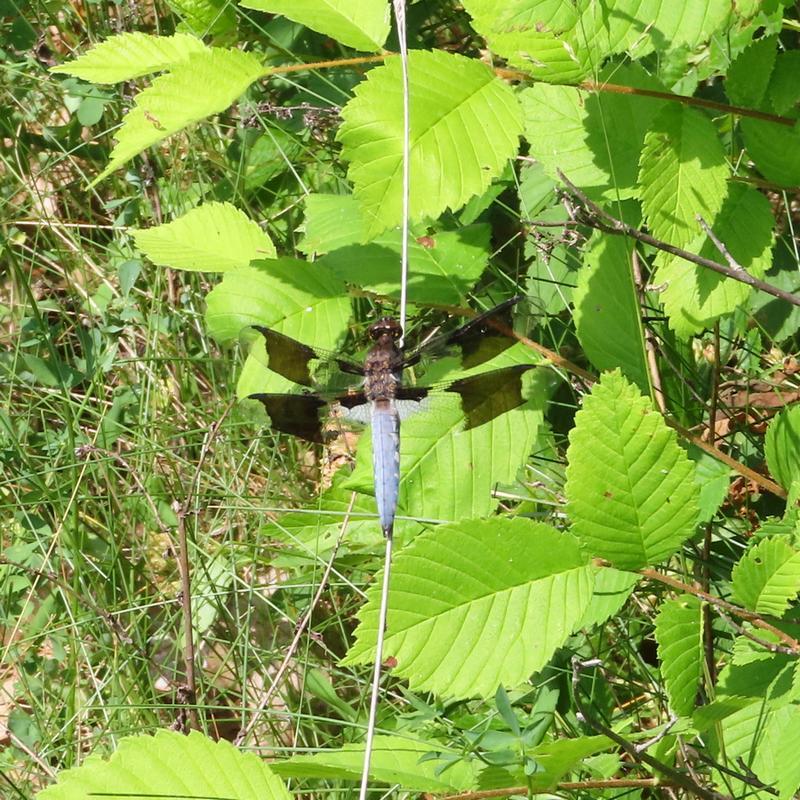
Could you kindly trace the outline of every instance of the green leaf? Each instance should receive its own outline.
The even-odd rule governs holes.
[[[400,297],[399,270],[402,234],[397,230],[386,231],[366,245],[358,244],[362,239],[367,224],[353,195],[312,195],[307,199],[306,236],[300,248],[305,252],[328,253],[320,260],[345,282],[384,295]],[[459,304],[488,265],[491,230],[489,224],[478,224],[445,231],[428,230],[426,234],[409,242],[409,279],[407,289],[409,302]]]
[[[589,73],[593,66],[599,66],[601,55],[590,43],[595,41],[598,26],[587,19],[584,26],[579,12],[587,6],[586,0],[579,0],[578,4],[535,0],[530,0],[500,6],[487,0],[467,0],[462,4],[473,19],[473,28],[485,38],[491,50],[507,59],[509,64],[524,70],[537,79],[557,83],[575,82]]]
[[[412,689],[433,691],[445,697],[492,696],[498,685],[515,685],[543,667],[576,626],[591,599],[594,572],[580,552],[577,540],[568,534],[521,518],[511,520],[497,518],[483,521],[473,520],[434,528],[418,537],[396,557],[391,579],[385,653],[396,658],[397,666],[392,672],[407,678]],[[374,649],[380,599],[380,585],[368,589],[368,600],[360,612],[356,641],[346,657],[346,663],[368,662]]]
[[[753,43],[739,54],[728,70],[725,86],[728,96],[733,104],[757,109],[761,107],[769,85],[771,75],[775,64],[777,37],[766,37]]]
[[[118,797],[234,797],[238,800],[289,800],[290,794],[265,762],[254,754],[242,752],[225,740],[214,741],[193,730],[188,736],[160,729],[154,736],[134,736],[122,739],[116,752],[106,761],[91,755],[82,766],[61,772],[57,783],[44,789],[36,796],[41,800],[84,800],[113,791]]]
[[[800,590],[800,554],[791,547],[783,538],[772,537],[764,539],[748,550],[734,567],[732,575],[734,595],[737,601],[750,610],[760,613],[781,617]]]
[[[210,334],[220,342],[235,340],[247,326],[258,324],[271,327],[291,337],[322,348],[333,348],[345,332],[351,313],[351,307],[343,286],[331,273],[318,265],[288,258],[252,262],[249,266],[225,273],[223,280],[207,295],[206,324]]]
[[[370,771],[371,782],[397,785],[407,791],[438,793],[466,791],[474,786],[476,778],[475,762],[460,759],[452,762],[460,754],[448,749],[438,742],[392,736],[375,736]],[[274,762],[270,765],[277,774],[285,778],[306,778],[356,780],[360,778],[363,765],[364,744],[349,744],[337,750],[327,750],[311,755],[296,755],[286,761]],[[437,754],[439,758],[430,758],[430,754]]]
[[[507,160],[515,155],[522,126],[521,111],[512,90],[477,60],[442,52],[411,51],[409,55],[409,85],[412,98],[410,128],[411,218],[438,217],[446,208],[457,210],[472,196],[481,192],[502,172]],[[366,80],[355,89],[355,96],[342,110],[343,123],[337,136],[343,145],[343,157],[350,162],[349,176],[354,185],[354,192],[368,220],[367,239],[402,221],[402,82],[400,58],[388,58],[383,66],[370,70]]]
[[[384,0],[306,0],[240,0],[240,6],[286,16],[293,21],[333,38],[348,46],[358,50],[369,51],[381,50],[390,30],[390,5]]]
[[[765,709],[761,702],[753,702],[726,717],[719,726],[723,742],[717,743],[717,749],[724,752],[724,761],[732,767],[741,764],[752,771],[758,779],[776,789],[779,800],[789,800],[800,784],[800,761],[796,757],[800,743],[800,706],[792,703],[776,709]],[[725,785],[732,796],[741,796],[752,792],[752,787],[726,774],[718,776],[718,780]]]
[[[695,215],[701,215],[711,227],[727,193],[727,180],[730,171],[724,152],[713,125],[701,112],[675,104],[669,104],[658,114],[646,136],[641,156],[639,178],[643,211],[652,235],[680,248],[695,237],[700,229]]]
[[[730,483],[731,468],[727,465],[692,444],[688,451],[688,455],[695,463],[695,482],[699,488],[698,502],[700,513],[698,523],[708,522],[713,518],[727,495]]]
[[[366,226],[362,212],[354,195],[338,194],[310,194],[305,199],[305,235],[298,248],[302,253],[321,255],[337,249],[363,242],[366,237]]]
[[[125,116],[122,126],[117,132],[117,140],[108,165],[93,181],[92,186],[109,175],[140,152],[190,124],[227,108],[256,80],[269,72],[254,55],[235,49],[212,48],[190,54],[187,59],[174,65],[172,71],[155,79],[152,85],[137,95],[132,110]]]
[[[795,404],[784,409],[771,420],[767,429],[765,440],[765,453],[770,473],[779,484],[788,490],[794,481],[800,480],[800,404]]]
[[[668,256],[659,259],[656,282],[667,284],[661,296],[671,327],[679,337],[686,338],[712,325],[719,318],[734,311],[745,303],[752,291],[750,286],[676,257]],[[762,278],[770,267],[774,220],[769,201],[761,192],[744,184],[731,184],[728,195],[711,227],[715,234],[741,266],[751,275]],[[703,233],[690,243],[687,249],[709,259],[723,263],[725,259],[710,239]]]
[[[496,484],[512,482],[534,446],[542,424],[548,376],[544,370],[532,370],[525,381],[527,403],[476,428],[463,431],[464,417],[458,398],[452,395],[436,396],[427,412],[413,415],[403,422],[400,435],[401,453],[401,477],[399,503],[400,512],[415,519],[446,521],[485,516],[497,508],[499,501],[493,492]],[[371,438],[366,434],[360,439],[356,469],[346,486],[359,492],[374,493]],[[520,345],[516,345],[473,372],[480,372],[521,363],[531,364],[530,351]]]
[[[670,430],[649,402],[616,371],[604,375],[585,399],[569,437],[566,495],[574,533],[580,538],[585,551],[610,561],[620,569],[637,569],[661,561],[676,551],[680,544],[693,533],[698,514],[694,466],[677,444],[674,431]]]
[[[132,32],[111,36],[71,62],[49,68],[49,72],[71,75],[95,84],[110,84],[134,79],[141,76],[168,69],[188,59],[192,54],[209,51],[202,41],[194,36],[179,33],[172,36],[155,36],[138,32]]]
[[[339,471],[334,478],[332,486],[321,495],[315,507],[286,513],[261,528],[260,533],[265,539],[281,541],[282,547],[271,561],[276,567],[327,561],[339,537],[344,520],[348,519],[346,534],[339,547],[339,556],[349,553],[366,551],[378,553],[383,551],[384,535],[375,521],[375,503],[372,497],[357,493],[351,506],[353,491],[341,487],[347,476],[344,471]],[[421,524],[412,521],[397,520],[394,527],[394,538],[396,546],[401,547],[421,530]]]
[[[596,567],[595,574],[593,593],[591,602],[577,628],[583,629],[602,624],[619,611],[627,600],[640,577],[638,574],[618,570],[608,567]]]
[[[254,259],[276,257],[276,251],[270,239],[255,222],[230,203],[210,202],[194,208],[174,221],[147,229],[134,230],[132,234],[138,248],[156,264],[189,271],[223,272],[246,266]]]
[[[172,11],[182,19],[181,29],[186,29],[199,36],[213,36],[220,39],[230,32],[235,31],[237,23],[237,15],[235,7],[229,0],[167,0],[167,4]]]
[[[598,92],[586,92],[578,88],[538,83],[520,92],[525,124],[525,136],[529,143],[531,156],[537,159],[551,178],[556,179],[559,170],[593,198],[618,199],[633,196],[637,190],[639,157],[646,133],[654,117],[665,106],[664,101],[644,97]],[[640,88],[663,90],[662,86],[636,65],[610,71],[603,76],[615,83]]]
[[[658,651],[670,706],[675,713],[681,716],[689,716],[693,711],[703,669],[703,630],[702,605],[698,599],[691,595],[682,595],[677,598],[663,602],[655,621],[655,636],[658,646]]]
[[[578,283],[574,293],[574,317],[577,336],[592,364],[600,370],[610,370],[617,368],[644,393],[650,394],[650,380],[646,360],[644,333],[641,321],[641,307],[633,279],[631,243],[623,237],[595,236],[585,256],[584,264],[578,275]]]
[[[800,184],[800,129],[797,124],[792,128],[745,117],[740,123],[747,150],[762,175],[769,180],[781,186],[793,187]]]

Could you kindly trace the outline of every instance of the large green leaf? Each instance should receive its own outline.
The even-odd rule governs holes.
[[[779,617],[783,615],[791,602],[800,591],[800,553],[793,549],[782,537],[771,537],[759,542],[745,553],[733,569],[733,589],[736,600],[750,610]]]
[[[375,736],[370,769],[370,781],[396,785],[407,791],[434,793],[451,793],[468,790],[475,785],[476,771],[475,762],[458,759],[458,753],[445,747],[439,742],[404,738],[400,736]],[[296,755],[287,760],[270,764],[276,773],[285,778],[309,778],[355,780],[360,778],[363,765],[364,744],[349,744],[337,750],[327,750],[311,755]]]
[[[117,750],[107,762],[93,755],[82,766],[61,772],[57,783],[41,791],[37,796],[40,800],[86,800],[100,796],[164,798],[216,797],[243,800],[289,800],[290,794],[268,765],[254,754],[241,752],[225,740],[214,741],[193,730],[188,736],[161,729],[153,736],[135,736],[122,739]]]
[[[386,0],[286,0],[240,0],[240,6],[283,15],[300,24],[331,37],[350,47],[364,51],[372,51],[381,49],[389,33],[390,27],[390,5]]]
[[[674,256],[667,256],[659,259],[656,281],[667,285],[661,295],[670,325],[679,337],[686,338],[701,331],[723,315],[731,313],[746,302],[752,290],[750,286]],[[715,234],[726,246],[729,252],[746,271],[761,279],[770,267],[774,220],[769,201],[760,191],[744,184],[732,184],[712,228]],[[690,243],[687,249],[709,259],[724,263],[724,258],[711,240],[703,233]]]
[[[138,32],[126,32],[107,38],[73,61],[50,68],[50,72],[71,75],[96,84],[107,84],[125,81],[170,68],[185,60],[192,54],[209,50],[198,37],[181,33],[170,36],[156,36]]]
[[[698,489],[694,481],[694,466],[677,443],[675,434],[637,389],[615,371],[604,375],[585,399],[569,437],[566,494],[574,531],[590,554],[604,558],[623,569],[636,569],[661,561],[673,553],[693,532],[698,515],[697,498]]]
[[[592,197],[614,199],[628,197],[636,193],[639,156],[645,136],[653,118],[664,105],[663,101],[650,98],[599,92],[589,93],[577,88],[537,83],[521,92],[526,137],[530,147],[530,154],[540,162],[549,176],[555,179],[559,170]],[[638,66],[616,68],[601,76],[618,84],[649,89],[664,89]]]
[[[533,370],[525,376],[526,393],[530,398],[526,404],[476,428],[463,431],[464,417],[456,395],[436,396],[425,413],[415,414],[403,422],[401,429],[401,480],[399,498],[400,513],[422,520],[450,521],[488,515],[500,504],[493,491],[497,483],[511,482],[531,452],[541,427],[549,377],[544,370]],[[371,439],[366,433],[360,440],[356,469],[346,487],[362,492],[374,493]],[[517,345],[471,372],[479,372],[522,363],[531,363],[530,351]]]
[[[409,55],[409,77],[411,98],[410,142],[411,218],[438,217],[446,208],[457,209],[474,195],[482,192],[516,152],[522,125],[520,108],[512,91],[485,65],[473,59],[441,52],[412,51]],[[383,66],[370,70],[366,80],[355,89],[355,96],[342,110],[343,123],[337,136],[343,145],[343,156],[350,164],[348,173],[367,220],[367,239],[402,221],[402,153],[403,129],[401,64],[399,58],[389,58]]]
[[[800,480],[800,404],[795,404],[783,410],[770,421],[765,438],[765,453],[770,473],[775,480],[784,488],[789,489],[794,481]]]
[[[194,208],[174,221],[147,229],[134,230],[132,234],[137,245],[155,264],[192,271],[223,272],[246,266],[253,260],[274,257],[276,253],[274,246],[269,238],[256,223],[230,203],[210,202]]]
[[[256,324],[272,327],[293,338],[324,348],[331,348],[337,343],[345,330],[351,314],[351,307],[343,286],[329,271],[317,265],[289,258],[252,262],[249,266],[227,272],[220,283],[207,295],[205,320],[210,334],[223,343],[237,338],[245,327]]]
[[[619,369],[646,394],[650,394],[650,381],[646,358],[641,306],[633,279],[631,242],[621,237],[595,236],[586,254],[574,294],[574,317],[577,336],[589,359],[600,370]]]
[[[519,519],[472,520],[434,528],[418,537],[395,558],[390,587],[385,653],[398,660],[393,672],[407,678],[412,688],[432,691],[448,697],[491,696],[499,685],[515,685],[543,667],[579,622],[592,596],[593,571],[580,552],[577,540],[546,525]],[[368,590],[368,601],[360,612],[356,640],[346,659],[348,663],[368,662],[374,649],[380,599],[379,584]]]
[[[713,225],[727,193],[727,180],[730,170],[721,144],[712,123],[701,112],[675,104],[669,104],[656,116],[646,136],[641,156],[639,178],[642,207],[649,227],[654,236],[679,247],[694,239],[700,230],[696,215],[702,216],[709,225]]]
[[[703,630],[702,605],[698,599],[691,595],[682,595],[677,598],[663,602],[655,621],[655,637],[657,642],[662,674],[666,685],[670,706],[675,713],[682,716],[690,716],[693,710],[703,668]]]
[[[132,109],[125,117],[122,125],[116,133],[117,141],[108,164],[92,183],[97,183],[140,152],[190,124],[227,108],[256,80],[269,72],[254,55],[235,49],[211,48],[189,54],[188,58],[174,65],[171,71],[155,79],[152,85],[137,95]]]

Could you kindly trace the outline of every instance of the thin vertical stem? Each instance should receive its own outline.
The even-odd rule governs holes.
[[[403,89],[403,137],[402,174],[402,219],[400,324],[405,332],[406,320],[408,270],[409,221],[410,211],[410,106],[405,6],[404,0],[394,0],[394,7],[400,51]],[[402,347],[402,338],[399,345]]]
[[[393,536],[390,530],[386,536],[386,541],[381,599],[371,693],[367,732],[366,737],[359,800],[365,800],[368,788],[370,767],[374,736],[382,665],[382,657],[388,605],[388,599],[391,565]]]

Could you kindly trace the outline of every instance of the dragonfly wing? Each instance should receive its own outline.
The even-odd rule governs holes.
[[[299,385],[310,387],[315,385],[314,374],[323,363],[332,364],[341,372],[363,376],[363,366],[325,350],[307,345],[267,327],[256,325],[252,326],[264,339],[268,368]],[[251,352],[257,353],[257,348],[253,347]]]

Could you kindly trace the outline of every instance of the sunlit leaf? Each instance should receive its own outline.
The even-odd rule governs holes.
[[[693,595],[682,595],[677,598],[663,602],[655,621],[655,633],[662,672],[672,710],[683,717],[692,714],[702,673],[704,652],[702,647],[703,633],[702,604]]]
[[[516,153],[522,122],[518,101],[509,87],[478,61],[440,51],[417,51],[409,53],[409,79],[412,98],[410,128],[411,218],[438,217],[446,208],[457,210],[472,196],[481,192],[502,172],[507,160]],[[389,58],[383,66],[372,69],[355,91],[355,96],[342,110],[343,123],[337,136],[343,145],[342,156],[350,162],[349,175],[366,218],[368,239],[402,220],[402,133],[403,129],[401,64],[398,58]]]
[[[364,51],[372,51],[381,49],[388,35],[390,27],[390,6],[387,0],[323,0],[240,0],[240,6],[283,15],[300,24],[331,37],[350,47]]]
[[[252,753],[244,753],[225,740],[214,741],[195,731],[187,735],[160,729],[154,736],[134,736],[122,739],[116,752],[106,761],[91,756],[82,766],[61,772],[58,782],[37,794],[38,800],[88,800],[92,797],[112,795],[118,797],[221,797],[243,800],[289,800],[290,794],[280,780],[265,762]]]
[[[763,540],[747,550],[734,568],[732,574],[734,595],[737,601],[752,611],[779,617],[783,615],[791,602],[800,591],[800,552],[793,549],[784,538],[772,537]]]
[[[474,786],[476,774],[475,762],[458,759],[458,754],[437,742],[393,736],[375,736],[369,776],[372,781],[398,786],[407,791],[438,793],[465,791]],[[297,754],[288,760],[270,764],[275,772],[285,778],[309,778],[357,780],[361,777],[364,755],[364,744],[348,744],[339,749],[331,749],[311,755]]]
[[[794,481],[800,480],[800,404],[795,404],[783,410],[770,421],[765,438],[765,453],[770,473],[777,482],[788,490]]]
[[[658,114],[646,136],[641,156],[639,178],[643,211],[649,227],[654,236],[676,246],[682,246],[696,237],[700,228],[696,216],[701,215],[709,225],[713,226],[727,193],[727,181],[730,171],[723,149],[713,125],[701,112],[675,104],[669,104]]]
[[[679,337],[687,337],[710,327],[722,315],[731,313],[746,302],[752,290],[750,286],[674,256],[666,256],[658,260],[657,281],[666,285],[661,294],[670,325]],[[768,199],[756,189],[743,184],[731,184],[728,194],[712,226],[712,230],[736,261],[752,276],[762,278],[771,265],[774,219]],[[688,250],[708,259],[725,263],[725,258],[710,239],[703,233],[687,245]]]
[[[210,53],[209,48],[195,36],[179,33],[172,36],[156,36],[138,32],[126,32],[107,38],[73,61],[50,68],[50,72],[71,75],[96,84],[107,84],[130,80],[141,76],[168,69],[189,58],[192,54],[201,52]]]
[[[195,208],[174,221],[147,229],[136,230],[131,233],[139,249],[156,264],[192,271],[223,272],[246,266],[253,260],[274,257],[276,253],[272,242],[256,223],[230,203],[209,202]]]
[[[694,466],[677,444],[675,434],[637,389],[615,372],[606,374],[585,399],[569,437],[566,495],[574,533],[579,536],[586,551],[606,559],[622,569],[636,569],[661,561],[676,551],[680,544],[693,533],[698,514]]]
[[[226,109],[256,80],[268,71],[253,54],[234,49],[212,48],[190,54],[188,58],[174,65],[170,72],[155,79],[151,85],[136,96],[133,107],[123,119],[123,123],[116,133],[117,141],[107,167],[94,179],[93,184],[103,179],[143,150],[194,122]]]
[[[398,660],[393,672],[407,678],[412,688],[434,691],[447,697],[491,696],[499,685],[515,685],[544,666],[580,620],[592,596],[593,573],[573,536],[524,519],[499,519],[473,520],[434,528],[418,537],[395,558],[390,589],[385,652]],[[359,612],[360,624],[356,632],[357,641],[348,654],[347,663],[369,661],[374,647],[381,587],[370,587],[367,604]]]

